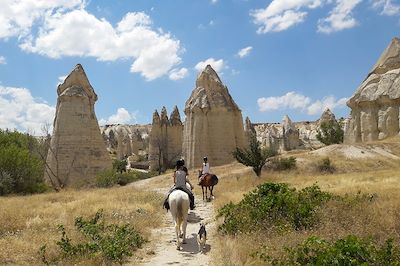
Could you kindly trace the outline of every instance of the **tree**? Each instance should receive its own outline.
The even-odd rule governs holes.
[[[43,172],[44,168],[38,152],[40,148],[40,144],[37,139],[29,135],[16,132],[4,131],[0,130],[0,195],[4,195],[12,193],[32,193],[43,192],[45,189],[45,185],[43,179]]]
[[[234,158],[239,162],[244,165],[252,167],[257,176],[260,176],[262,168],[265,164],[269,158],[274,156],[278,153],[271,149],[261,148],[261,143],[256,139],[256,134],[252,132],[249,135],[249,149],[244,149],[237,147],[233,153]]]
[[[343,142],[344,132],[342,128],[340,123],[331,120],[331,121],[324,122],[322,123],[318,132],[316,136],[319,141],[326,145],[336,144],[341,143]]]

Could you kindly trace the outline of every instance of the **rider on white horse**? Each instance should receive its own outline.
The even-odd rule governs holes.
[[[176,166],[177,170],[174,172],[173,177],[174,184],[175,184],[168,193],[168,195],[164,202],[164,209],[165,207],[168,211],[169,210],[168,199],[169,195],[173,190],[178,189],[183,191],[187,193],[189,197],[190,201],[190,208],[192,211],[195,207],[194,202],[194,196],[191,190],[190,190],[186,187],[186,183],[188,183],[189,184],[191,189],[193,189],[193,185],[190,182],[188,178],[188,173],[187,169],[184,165],[185,163],[183,159],[181,159],[177,161]]]

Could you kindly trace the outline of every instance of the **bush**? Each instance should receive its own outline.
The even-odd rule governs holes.
[[[57,257],[50,260],[56,262],[66,258],[69,259],[78,259],[85,256],[101,256],[106,262],[109,261],[117,262],[121,264],[126,256],[132,256],[132,252],[143,245],[145,240],[138,231],[135,230],[134,227],[129,224],[117,225],[116,224],[106,225],[102,219],[103,217],[103,211],[99,210],[93,218],[87,220],[81,217],[77,217],[75,220],[75,227],[84,237],[85,241],[79,242],[74,244],[70,238],[69,238],[63,225],[59,225],[58,228],[61,234],[61,239],[56,243],[61,254]],[[46,246],[42,246],[39,251],[43,262],[48,265],[49,260],[46,255]]]
[[[271,160],[270,165],[270,166],[272,169],[277,171],[288,170],[292,169],[296,167],[296,158],[292,156],[291,157],[285,158],[275,158]]]
[[[217,217],[223,217],[225,221],[218,227],[222,233],[233,234],[243,233],[265,229],[274,226],[281,228],[291,227],[296,230],[311,228],[318,222],[318,209],[333,196],[326,192],[322,192],[318,186],[314,185],[303,189],[299,191],[293,188],[289,188],[287,184],[281,183],[266,183],[259,186],[251,192],[245,195],[243,199],[237,204],[230,203],[218,210]]]
[[[113,170],[120,173],[125,172],[126,172],[127,161],[126,160],[122,160],[114,159],[112,164]]]
[[[335,167],[333,166],[329,157],[327,157],[318,162],[317,167],[317,169],[321,172],[328,173],[332,173],[336,171]]]
[[[43,162],[38,153],[40,143],[33,137],[23,133],[4,131],[0,130],[0,196],[13,193],[20,193],[24,194],[29,193],[37,193],[45,191],[47,187],[44,183],[43,177],[44,167]]]
[[[257,139],[255,133],[249,135],[250,149],[242,149],[237,147],[233,153],[234,158],[240,163],[246,166],[251,166],[258,177],[259,175],[260,177],[262,168],[265,164],[268,158],[275,156],[277,154],[274,150],[270,149],[262,149],[261,144]]]
[[[316,136],[319,141],[326,145],[336,144],[343,143],[344,132],[339,122],[333,121],[329,121],[327,122],[323,122],[320,127]]]
[[[111,187],[117,184],[123,186],[132,182],[134,182],[142,179],[146,179],[151,177],[154,176],[154,173],[149,173],[138,171],[131,171],[122,173],[116,172],[113,170],[109,170],[111,171],[106,171],[101,173],[96,176],[96,186],[99,187]]]
[[[261,251],[257,254],[263,261],[268,262],[274,265],[375,265],[379,266],[390,265],[400,265],[400,250],[399,246],[395,246],[392,239],[388,239],[383,245],[376,244],[370,239],[361,239],[354,235],[350,235],[345,238],[330,242],[314,236],[310,237],[298,245],[292,248],[286,248],[285,252],[286,254],[279,258],[273,258]]]

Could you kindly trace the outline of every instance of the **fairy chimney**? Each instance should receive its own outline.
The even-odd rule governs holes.
[[[79,63],[57,89],[58,98],[57,103],[56,114],[53,127],[53,132],[46,162],[45,179],[55,187],[60,188],[67,186],[79,186],[91,183],[97,174],[112,167],[111,159],[108,153],[100,131],[97,119],[95,114],[94,105],[97,100],[97,96],[89,81],[82,67]]]
[[[211,165],[222,165],[234,161],[232,153],[236,147],[245,147],[245,137],[241,111],[230,95],[227,88],[222,82],[212,67],[209,64],[199,75],[196,81],[196,86],[190,97],[186,102],[184,110],[186,117],[184,128],[183,153],[188,167],[191,168],[201,165],[203,156],[207,156]]]
[[[345,143],[363,142],[376,140],[394,136],[399,134],[399,130],[400,88],[400,39],[394,38],[386,49],[382,54],[378,61],[352,97],[348,100],[347,104],[351,109],[350,117],[345,126],[345,132],[344,139]]]
[[[182,155],[183,124],[182,123],[178,109],[176,105],[169,119],[168,114],[165,107],[162,108],[160,116],[157,110],[154,112],[153,117],[152,129],[150,133],[149,152],[150,170],[164,170],[168,168],[173,168],[177,159],[179,159]]]
[[[298,148],[299,144],[300,144],[299,135],[299,131],[291,120],[288,116],[289,115],[285,115],[282,122],[283,134],[283,150],[287,151],[292,150]]]

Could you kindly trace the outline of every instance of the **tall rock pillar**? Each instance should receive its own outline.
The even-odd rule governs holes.
[[[183,152],[188,168],[201,167],[203,157],[207,156],[212,166],[221,165],[234,161],[232,153],[236,147],[244,147],[246,144],[242,116],[241,111],[234,101],[229,93],[227,88],[222,82],[212,67],[209,64],[199,75],[196,81],[196,86],[190,97],[186,102],[184,111],[186,116],[184,128]]]
[[[112,167],[111,159],[108,153],[102,136],[99,127],[97,119],[95,114],[94,105],[97,100],[97,96],[89,82],[82,67],[79,63],[57,89],[58,98],[57,101],[56,116],[54,122],[53,132],[46,162],[46,167],[45,176],[46,180],[56,187],[73,186],[79,186],[91,183],[97,174]]]

